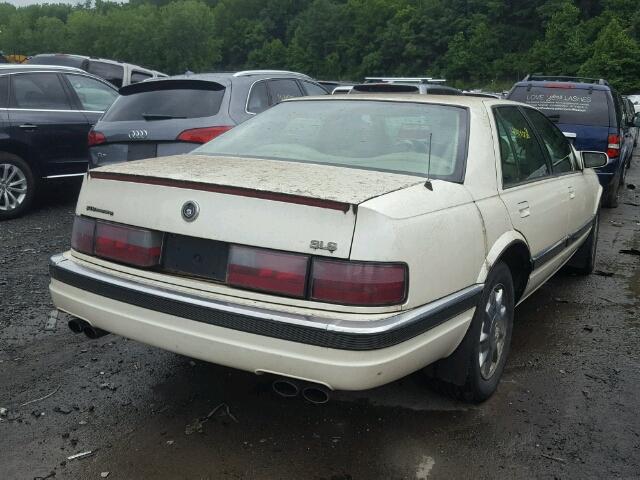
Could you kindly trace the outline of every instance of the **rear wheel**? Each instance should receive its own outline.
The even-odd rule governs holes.
[[[433,383],[439,390],[462,400],[474,402],[481,402],[489,398],[496,390],[503,372],[510,347],[513,326],[514,306],[514,290],[511,272],[505,263],[499,262],[493,268],[486,281],[481,300],[476,309],[470,326],[462,342],[453,354],[443,362],[460,370],[453,375],[449,372],[437,373]],[[459,378],[460,382],[452,383],[450,378]]]
[[[4,220],[17,217],[23,214],[30,206],[33,200],[35,192],[35,181],[33,173],[28,164],[18,156],[7,153],[0,153],[0,220]]]

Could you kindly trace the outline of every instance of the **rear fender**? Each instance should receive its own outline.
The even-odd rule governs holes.
[[[520,243],[524,245],[529,249],[529,247],[523,235],[519,232],[515,230],[504,232],[493,244],[488,251],[486,258],[478,275],[476,282],[480,284],[484,283],[491,269],[509,247],[517,243]]]

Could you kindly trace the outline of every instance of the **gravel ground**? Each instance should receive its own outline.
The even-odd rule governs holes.
[[[640,478],[640,421],[638,414],[640,391],[640,256],[619,252],[640,248],[640,191],[625,187],[619,208],[602,212],[597,274],[584,278],[561,272],[517,309],[512,351],[499,391],[481,406],[454,402],[429,391],[418,374],[373,391],[335,394],[329,404],[319,406],[274,396],[266,378],[199,362],[111,335],[92,341],[68,331],[64,314],[53,327],[48,315],[53,308],[47,291],[49,256],[68,248],[77,184],[62,184],[51,188],[37,209],[26,217],[0,224],[0,409],[0,449],[0,479],[144,479],[419,479],[480,478]],[[636,158],[626,181],[640,187],[640,156]],[[90,450],[92,455],[68,461],[67,456]]]

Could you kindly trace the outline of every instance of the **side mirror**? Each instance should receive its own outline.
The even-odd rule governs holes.
[[[603,152],[591,151],[581,151],[581,155],[584,168],[598,168],[607,165],[609,158],[607,154]]]
[[[637,113],[636,113],[633,119],[633,126],[638,127],[640,127],[640,112],[639,112]]]

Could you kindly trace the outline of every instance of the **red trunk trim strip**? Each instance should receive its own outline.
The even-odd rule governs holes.
[[[274,201],[304,205],[320,208],[336,210],[341,211],[345,213],[349,211],[351,204],[331,200],[317,199],[296,195],[262,191],[240,187],[226,186],[189,181],[169,179],[156,177],[134,175],[115,173],[91,171],[89,174],[91,178],[106,180],[111,180],[128,182],[172,187],[211,192],[269,200]]]

